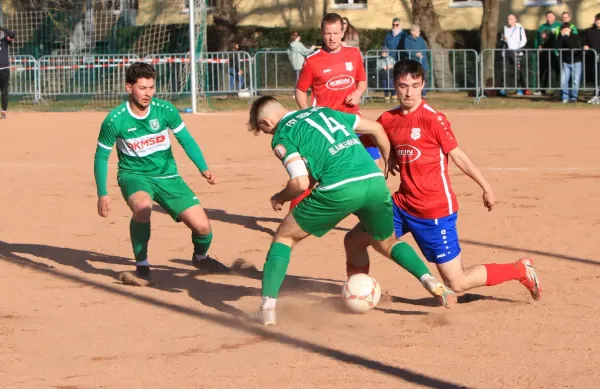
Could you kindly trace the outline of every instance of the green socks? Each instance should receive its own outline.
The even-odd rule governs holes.
[[[427,267],[410,245],[405,242],[399,242],[393,246],[390,254],[392,258],[392,260],[402,267],[418,279],[420,280],[423,275],[430,273]]]
[[[150,223],[140,223],[131,218],[130,225],[130,237],[135,258],[136,262],[141,262],[147,260],[148,247],[148,243],[150,238],[151,232],[151,228]]]
[[[262,290],[262,296],[265,297],[277,298],[278,296],[281,285],[285,277],[290,260],[291,252],[291,248],[285,244],[274,242],[271,246],[267,256],[263,271]]]
[[[207,235],[198,235],[192,234],[192,240],[194,248],[194,254],[202,256],[206,256],[207,253],[213,238],[212,231]]]

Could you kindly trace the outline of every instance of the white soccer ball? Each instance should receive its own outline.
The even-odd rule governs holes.
[[[343,285],[342,298],[346,306],[352,311],[358,313],[363,313],[375,307],[379,303],[381,295],[381,288],[378,282],[372,277],[363,273],[359,273],[351,276]]]

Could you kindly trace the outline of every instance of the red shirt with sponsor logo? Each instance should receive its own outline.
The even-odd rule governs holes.
[[[336,53],[330,53],[322,49],[308,56],[301,71],[296,87],[305,93],[312,86],[313,94],[313,106],[320,106],[348,113],[360,114],[359,105],[350,106],[345,103],[347,96],[356,90],[358,81],[366,81],[366,75],[362,55],[358,49],[354,47],[342,46],[340,51]]]
[[[435,219],[444,217],[454,213],[459,209],[456,197],[451,187],[448,170],[448,153],[459,146],[446,115],[436,111],[423,101],[417,110],[408,114],[403,114],[400,108],[393,109],[382,114],[377,120],[384,128],[396,153],[396,157],[399,163],[401,183],[399,189],[393,196],[394,202],[402,209],[413,216],[426,219]]]

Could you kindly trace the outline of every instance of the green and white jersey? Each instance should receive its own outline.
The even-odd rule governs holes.
[[[176,163],[172,153],[169,129],[175,134],[185,128],[185,124],[176,108],[169,102],[153,98],[150,104],[148,111],[144,117],[139,117],[132,113],[128,102],[122,103],[109,113],[102,124],[97,144],[109,152],[116,143],[118,158],[118,174],[126,173],[141,174],[153,177],[166,177],[178,175]]]
[[[272,149],[285,165],[288,160],[296,156],[302,156],[311,174],[319,183],[320,190],[326,190],[336,188],[349,182],[361,180],[384,175],[373,160],[360,141],[354,131],[360,119],[357,115],[345,113],[322,107],[314,107],[293,112],[285,116],[279,123],[274,134],[272,142]]]

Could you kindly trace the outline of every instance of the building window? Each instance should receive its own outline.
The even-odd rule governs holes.
[[[526,0],[525,3],[526,6],[548,6],[559,5],[563,4],[563,0]]]
[[[366,9],[367,7],[367,0],[333,0],[333,5],[332,3],[331,9]]]
[[[450,7],[456,8],[465,7],[482,7],[482,0],[450,0]]]

